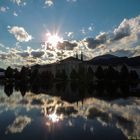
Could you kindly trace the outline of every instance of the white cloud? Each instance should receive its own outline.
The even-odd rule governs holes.
[[[6,27],[9,29],[12,27],[9,25]]]
[[[88,28],[89,31],[93,31],[92,27],[90,25]]]
[[[0,7],[0,12],[5,12],[10,8],[6,7],[2,7],[4,6]]]
[[[118,55],[120,54],[118,53],[123,54],[125,55],[123,56],[127,56],[131,57],[140,54],[135,52],[140,52],[137,46],[140,46],[140,16],[137,16],[137,17],[129,19],[125,19],[121,22],[119,26],[114,29],[113,31],[107,32],[102,32],[94,38],[87,38],[83,40],[85,42],[84,46],[85,44],[87,47],[92,49],[91,51],[95,53],[93,53],[94,55],[92,56],[99,55],[100,55],[104,53],[115,53],[115,50]],[[103,48],[99,46],[105,46],[104,49],[101,49]],[[96,53],[95,51],[96,49]],[[123,50],[125,51],[122,51]]]
[[[54,3],[53,0],[45,0],[45,4],[49,6],[50,7],[51,5],[52,7]]]
[[[14,26],[10,28],[9,31],[10,33],[14,35],[17,40],[17,41],[22,42],[27,42],[31,40],[32,38],[32,36],[27,33],[23,27]]]
[[[15,45],[16,47],[20,51],[15,51],[11,50],[10,52],[4,51],[7,53],[1,53],[0,51],[0,58],[3,62],[3,60],[7,60],[12,66],[13,62],[17,62],[24,65],[31,63],[29,64],[37,64],[35,63],[43,64],[55,62],[63,58],[63,59],[70,56],[74,56],[76,51],[77,52],[81,52],[82,49],[84,53],[84,57],[85,55],[87,59],[90,59],[96,56],[108,53],[116,54],[122,56],[128,56],[130,57],[140,55],[140,16],[130,19],[126,19],[121,22],[116,28],[109,32],[102,32],[93,38],[93,37],[82,39],[84,40],[75,41],[71,38],[71,41],[66,40],[61,43],[57,45],[55,49],[46,49],[48,44],[45,44],[39,47],[38,49],[34,50],[30,47],[30,51],[27,49],[22,50],[22,46],[18,48],[19,44]],[[8,26],[8,29],[10,33],[14,35],[18,42],[26,42],[32,39],[32,36],[27,33],[23,27],[18,27],[16,26],[12,27]],[[72,38],[74,32],[66,32],[65,35]],[[88,31],[88,28],[83,28],[83,33],[85,33],[85,29]],[[2,44],[1,46],[1,51],[2,49]]]
[[[92,25],[88,27],[89,32],[90,31],[93,31],[94,29],[94,27]]]
[[[12,2],[17,4],[18,6],[22,5],[25,6],[26,4],[25,0],[11,0]]]
[[[94,28],[93,23],[91,23],[89,27],[83,27],[80,31],[83,35],[87,35],[94,30],[95,26]]]
[[[130,28],[131,24],[130,26],[129,23],[127,19],[124,19],[120,25],[119,24],[118,28],[114,29],[113,34],[113,40],[118,40],[122,38],[130,35]]]
[[[64,33],[68,36],[66,37],[70,37],[73,38],[74,32],[66,32]]]
[[[83,28],[80,30],[82,34],[86,35],[86,31],[85,28]]]
[[[17,12],[15,10],[13,13],[14,16],[18,16]]]
[[[140,45],[139,35],[140,33],[140,16],[139,16],[131,19],[125,19],[120,25],[117,29],[115,29],[113,33],[116,33],[117,37],[115,35],[115,39],[113,41],[112,39],[110,43],[108,43],[110,49],[112,48],[117,50],[122,49],[128,50],[131,49],[135,50],[136,47]]]
[[[77,2],[77,0],[65,0],[68,2]]]

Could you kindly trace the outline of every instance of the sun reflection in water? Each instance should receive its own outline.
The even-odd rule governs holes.
[[[53,111],[51,110],[53,109],[49,108],[49,111],[45,105],[44,107],[44,111],[43,111],[45,116],[47,120],[46,124],[49,125],[52,123],[56,123],[60,121],[61,120],[63,120],[63,114],[58,115],[56,112],[57,112],[57,109],[58,105],[56,105]]]
[[[57,123],[60,119],[60,118],[55,112],[53,113],[48,115],[49,120],[55,123],[56,121]]]

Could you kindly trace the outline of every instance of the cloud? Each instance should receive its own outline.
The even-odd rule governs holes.
[[[77,43],[76,42],[64,41],[62,43],[58,43],[57,48],[63,50],[73,50],[77,45]]]
[[[90,25],[88,28],[89,31],[93,31],[93,29]]]
[[[73,38],[74,32],[65,32],[65,33],[67,36],[68,37]]]
[[[120,57],[124,57],[124,56],[128,57],[132,57],[135,53],[135,51],[133,50],[129,50],[119,49],[121,50],[117,50],[113,52],[114,51],[109,52],[112,54]]]
[[[81,27],[83,28],[79,31],[84,35],[89,35],[87,34],[92,33],[95,28],[92,22],[88,27]]]
[[[34,58],[39,58],[43,56],[44,55],[44,51],[32,51],[31,54]]]
[[[1,6],[0,8],[0,12],[5,12],[10,8],[6,7]]]
[[[50,58],[54,57],[56,55],[54,53],[50,52],[46,52],[47,56]]]
[[[11,0],[12,2],[17,4],[19,6],[23,5],[24,7],[26,4],[25,0]]]
[[[6,60],[7,58],[7,54],[5,53],[0,53],[0,59],[2,60]]]
[[[92,54],[91,53],[91,52],[93,53],[92,57],[106,53],[112,53],[117,52],[114,54],[118,54],[120,56],[127,56],[131,57],[140,54],[139,52],[140,52],[137,46],[140,46],[140,16],[137,16],[137,17],[129,19],[124,19],[120,24],[120,25],[113,30],[108,32],[102,32],[94,38],[93,37],[89,37],[82,40],[82,41],[87,48],[86,53]],[[106,46],[102,48],[101,46]]]
[[[15,10],[13,13],[13,15],[17,17],[18,15]]]
[[[138,16],[136,17],[131,19],[127,19],[123,20],[123,21],[117,29],[115,29],[113,33],[116,33],[117,37],[115,36],[116,37],[107,44],[109,49],[122,50],[120,49],[127,50],[135,50],[137,48],[138,50],[137,46],[140,46],[139,33],[140,35],[140,16]]]
[[[97,36],[93,37],[87,37],[81,40],[76,41],[72,39],[70,41],[68,40],[63,40],[63,42],[59,43],[58,44],[54,49],[50,49],[46,48],[47,44],[40,46],[39,45],[37,49],[32,49],[32,45],[29,49],[23,49],[22,45],[18,48],[19,44],[15,45],[15,46],[17,50],[11,49],[9,50],[9,52],[7,48],[6,50],[4,45],[0,45],[1,52],[0,53],[0,59],[6,63],[12,65],[16,63],[20,65],[35,64],[39,63],[40,64],[52,63],[70,56],[75,56],[75,52],[81,52],[81,49],[84,53],[85,59],[90,59],[96,56],[106,54],[104,53],[109,53],[114,54],[120,56],[126,56],[131,57],[140,55],[140,16],[137,16],[137,17],[129,19],[125,19],[116,27],[112,30],[107,32],[100,32]],[[32,36],[27,33],[23,27],[18,27],[16,26],[12,27],[8,26],[8,29],[10,33],[14,35],[18,42],[26,42],[32,39]],[[67,36],[72,36],[74,32],[67,32]]]
[[[45,0],[45,4],[49,6],[50,7],[54,5],[54,4],[53,0]]]
[[[27,42],[31,40],[32,40],[32,36],[27,33],[23,27],[22,27],[15,26],[11,27],[8,31],[12,34],[14,35],[17,40],[17,41],[22,42]]]
[[[103,32],[101,33],[97,36],[96,36],[95,40],[94,38],[87,38],[84,40],[85,44],[86,42],[88,47],[93,49],[102,44],[106,43],[107,39],[107,33]]]
[[[86,35],[86,31],[85,28],[83,28],[79,31],[83,34]]]
[[[104,32],[101,32],[100,34],[96,36],[96,40],[100,40],[100,42],[105,43],[107,40],[108,33]]]
[[[77,2],[77,0],[65,0],[68,2]]]
[[[115,41],[113,40],[118,40],[130,35],[130,28],[129,21],[126,19],[124,19],[121,24],[120,24],[118,28],[116,28],[113,32],[113,39],[111,40]]]
[[[27,52],[19,52],[17,53],[16,54],[24,58],[30,57],[28,56],[31,55]]]

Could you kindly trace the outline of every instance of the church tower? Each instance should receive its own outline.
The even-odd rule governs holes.
[[[83,52],[81,50],[81,61],[83,61]]]
[[[76,59],[78,59],[78,53],[76,51]]]

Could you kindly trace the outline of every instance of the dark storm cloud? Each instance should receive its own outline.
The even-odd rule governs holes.
[[[46,53],[48,56],[49,57],[54,57],[54,54],[50,52],[46,52]]]
[[[77,45],[78,44],[74,42],[64,41],[62,42],[64,43],[58,43],[58,47],[57,45],[58,49],[69,50],[73,50]]]
[[[44,51],[32,51],[31,54],[34,58],[39,58],[43,56],[44,55]]]
[[[88,47],[92,49],[94,49],[102,44],[107,44],[107,42],[113,43],[131,35],[131,28],[130,24],[131,24],[129,20],[125,19],[124,19],[119,26],[112,31],[110,32],[103,32],[99,34],[99,35],[94,38],[86,38],[85,41],[86,42]]]
[[[0,59],[3,60],[7,59],[7,55],[5,54],[0,54]]]
[[[107,36],[108,34],[104,32],[105,33],[101,33],[97,36],[96,36],[95,40],[94,38],[86,38],[85,41],[87,43],[88,47],[93,49],[102,44],[105,44],[107,40]]]
[[[121,39],[130,35],[131,34],[130,27],[128,20],[124,19],[123,21],[119,26],[119,27],[114,30],[113,35],[112,41],[120,40]]]
[[[20,52],[16,54],[20,56],[24,58],[25,58],[29,56],[29,53],[27,52]]]
[[[135,53],[135,51],[133,50],[127,50],[119,49],[121,50],[117,50],[113,52],[109,52],[112,54],[120,57],[126,56],[127,57],[132,57]]]

